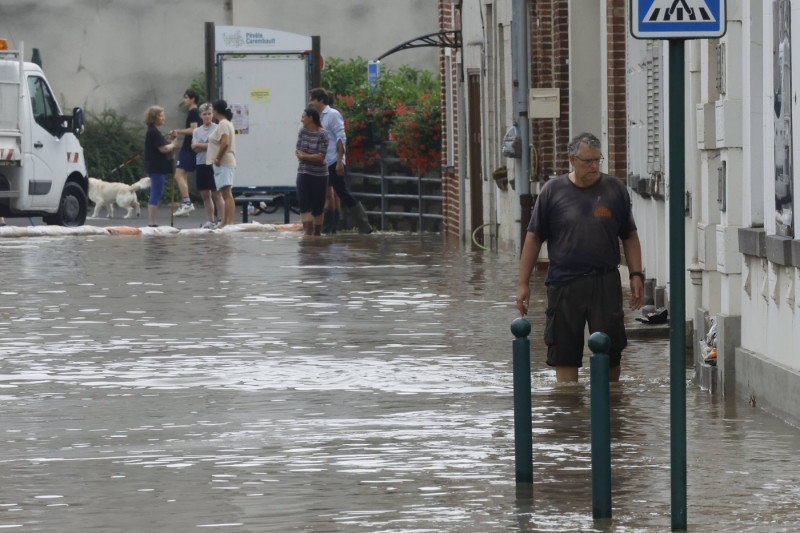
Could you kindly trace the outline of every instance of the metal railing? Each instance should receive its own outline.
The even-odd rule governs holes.
[[[424,184],[431,184],[438,185],[441,191],[441,179],[415,176],[405,176],[387,175],[387,165],[399,161],[395,158],[380,158],[380,174],[372,174],[357,172],[349,172],[350,178],[359,178],[365,180],[380,180],[380,193],[360,192],[353,191],[352,195],[360,199],[373,198],[380,198],[380,211],[366,210],[367,215],[381,215],[381,230],[385,231],[387,227],[387,217],[416,217],[418,221],[418,231],[422,231],[424,219],[443,220],[443,215],[439,213],[425,213],[425,207],[431,202],[438,202],[440,207],[443,199],[442,194],[436,195],[424,194]],[[411,212],[389,211],[389,202],[392,200],[416,200],[417,211]],[[411,182],[416,183],[416,194],[391,193],[392,183],[407,183]]]

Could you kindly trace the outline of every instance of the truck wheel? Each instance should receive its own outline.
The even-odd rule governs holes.
[[[53,225],[59,225],[71,227],[80,226],[84,224],[87,216],[88,204],[87,195],[80,185],[74,182],[67,182],[63,190],[58,210],[56,214],[43,217],[45,223]]]

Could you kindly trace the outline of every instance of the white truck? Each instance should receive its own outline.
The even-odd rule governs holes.
[[[18,217],[42,216],[45,223],[69,226],[84,225],[88,207],[88,179],[83,150],[77,137],[83,129],[84,115],[81,108],[73,108],[73,115],[63,115],[44,74],[39,65],[23,60],[24,45],[20,43],[18,50],[9,50],[5,39],[0,39],[0,216]]]

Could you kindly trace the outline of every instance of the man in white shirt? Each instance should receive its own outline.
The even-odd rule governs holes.
[[[320,88],[316,88],[311,90],[309,105],[318,111],[320,115],[322,126],[328,133],[330,140],[326,157],[326,162],[329,172],[328,185],[333,188],[340,199],[345,209],[350,210],[356,222],[360,233],[372,233],[372,228],[362,204],[355,199],[347,189],[344,179],[345,169],[346,136],[343,119],[340,113],[329,105],[327,90]]]

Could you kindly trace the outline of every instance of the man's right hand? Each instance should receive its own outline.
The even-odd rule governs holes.
[[[534,232],[528,230],[520,259],[518,282],[518,287],[516,300],[517,306],[522,316],[526,315],[528,311],[530,294],[530,286],[531,275],[534,268],[542,245],[540,240]]]
[[[530,289],[528,285],[519,285],[518,288],[516,299],[517,308],[520,310],[521,316],[525,316],[528,311],[530,295]]]

